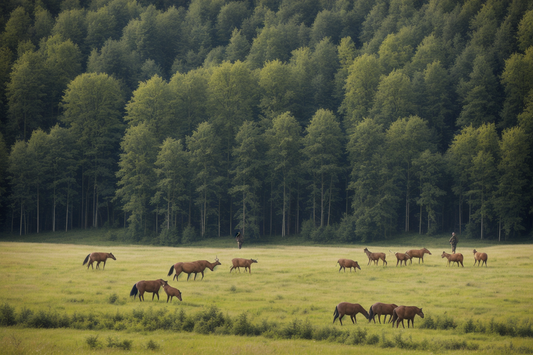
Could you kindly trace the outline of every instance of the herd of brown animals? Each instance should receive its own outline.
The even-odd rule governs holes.
[[[381,315],[384,315],[384,323],[388,314],[390,316],[389,323],[392,322],[392,326],[398,327],[400,322],[405,329],[404,320],[407,320],[408,328],[410,323],[414,326],[414,317],[418,314],[421,318],[425,318],[421,308],[414,306],[398,306],[395,304],[376,303],[370,307],[370,312],[367,312],[360,304],[345,302],[341,302],[335,307],[333,324],[338,317],[341,326],[343,316],[348,314],[355,325],[356,321],[356,314],[361,312],[369,321],[375,321],[376,314],[381,325]],[[404,253],[392,252],[396,256],[397,260],[396,266],[403,263],[406,267],[408,259],[412,265],[412,258],[418,258],[420,264],[420,261],[424,262],[424,254],[433,255],[427,248],[409,250]],[[383,266],[387,265],[385,253],[374,253],[365,248],[364,251],[369,260],[367,264],[368,266],[372,261],[376,266],[381,259],[383,262]],[[339,272],[343,269],[349,268],[350,272],[352,267],[356,270],[361,269],[357,261],[342,258],[336,262],[340,265]],[[449,254],[443,251],[442,258],[446,257],[448,261],[447,266],[452,262],[457,262],[457,266],[463,266],[463,255],[460,253]],[[487,266],[487,254],[478,252],[474,248],[474,267],[476,264]]]
[[[422,318],[424,318],[424,314],[421,308],[414,306],[398,306],[395,304],[386,304],[378,302],[374,304],[370,307],[370,312],[368,312],[359,304],[350,303],[346,302],[342,302],[337,305],[334,311],[334,317],[333,322],[334,324],[337,318],[342,326],[342,319],[344,315],[349,315],[352,323],[356,324],[356,313],[362,313],[369,322],[374,321],[375,324],[375,317],[377,314],[379,323],[381,324],[381,315],[384,315],[384,322],[385,324],[387,315],[389,315],[389,323],[392,322],[393,328],[395,323],[397,328],[401,322],[404,329],[404,320],[407,320],[408,327],[409,329],[410,321],[414,329],[414,319],[417,314]]]
[[[377,314],[380,325],[382,314],[385,322],[388,314],[390,323],[398,328],[400,321],[405,329],[404,320],[407,320],[408,329],[411,323],[414,329],[414,319],[416,315],[425,318],[422,309],[415,306],[398,306],[394,304],[386,304],[378,302],[372,305],[369,313],[359,304],[346,302],[342,302],[335,306],[333,324],[338,317],[341,326],[344,315],[349,315],[352,323],[356,324],[356,313],[362,313],[369,322],[374,321]],[[156,295],[159,301],[159,291],[162,286],[167,296],[167,304],[175,296],[182,302],[181,291],[171,286],[163,279],[149,281],[141,280],[134,284],[130,294],[135,299],[139,294],[139,301],[144,301],[144,292],[152,293],[152,301]],[[207,267],[213,272],[216,266],[221,264],[217,256],[214,263],[204,260],[200,260],[192,262],[179,262],[171,266],[167,276],[174,274],[173,279],[177,281],[180,274],[186,272],[188,282],[190,275],[194,273],[194,281],[199,273],[204,277],[204,272]],[[424,261],[424,254],[433,255],[427,248],[409,250],[404,253],[394,253],[400,266],[407,265],[407,259],[412,265],[412,257]],[[102,261],[104,270],[107,258],[117,259],[112,253],[94,253],[88,254],[82,265],[88,264],[87,269],[90,265],[94,270],[93,262],[97,261],[96,270]],[[240,267],[244,267],[244,272],[248,271],[251,275],[251,265],[258,262],[253,259],[233,258],[230,273],[237,268],[240,274]],[[381,259],[384,266],[387,265],[386,254],[381,252],[374,253],[365,248],[364,251],[369,260],[367,266],[373,261],[376,266]],[[447,258],[447,266],[451,262],[463,266],[463,255],[459,253],[449,254],[443,251],[441,258]],[[352,268],[361,270],[357,261],[341,258],[337,262],[340,266],[339,270],[349,268],[350,272]],[[474,265],[487,265],[488,254],[479,252],[474,249]]]

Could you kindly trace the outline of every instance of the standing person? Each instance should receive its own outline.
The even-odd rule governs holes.
[[[452,254],[455,254],[456,248],[457,242],[458,244],[458,239],[455,233],[456,232],[452,232],[452,235],[449,241],[452,247]]]
[[[241,249],[243,242],[243,238],[239,230],[235,233],[235,237],[238,244],[238,248]]]

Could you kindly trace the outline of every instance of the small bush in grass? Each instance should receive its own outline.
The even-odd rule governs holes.
[[[255,334],[255,329],[253,325],[248,321],[246,313],[241,313],[234,322],[233,325],[233,334],[238,335],[251,335]]]
[[[364,344],[366,341],[367,335],[367,331],[363,329],[358,329],[353,332],[352,331],[346,341],[347,344],[354,345]]]
[[[15,308],[6,303],[1,306],[0,307],[0,325],[3,326],[11,326],[16,324],[15,309]]]
[[[118,299],[119,301],[119,296],[115,293],[114,293],[110,295],[109,296],[107,300],[107,301],[109,304],[113,304],[117,303]]]
[[[155,351],[160,349],[160,345],[152,340],[151,338],[147,343],[146,345],[146,349],[149,350]]]
[[[23,324],[27,325],[29,321],[33,316],[33,311],[25,307],[23,307],[20,312],[16,315],[16,320],[17,324]]]
[[[377,334],[373,334],[367,337],[366,344],[371,345],[373,345],[378,344],[380,339],[378,335]]]
[[[98,335],[93,335],[95,336],[89,336],[85,338],[86,342],[90,349],[97,349],[101,347],[101,343],[98,340]]]
[[[466,321],[463,325],[463,329],[464,333],[471,333],[476,331],[476,328],[473,320],[470,317],[470,319]]]
[[[133,341],[129,340],[125,340],[121,341],[117,338],[109,337],[107,339],[108,345],[106,345],[110,348],[119,348],[125,350],[130,350],[132,346]]]
[[[383,348],[390,348],[395,347],[395,343],[387,338],[385,334],[385,332],[383,332],[380,346]]]

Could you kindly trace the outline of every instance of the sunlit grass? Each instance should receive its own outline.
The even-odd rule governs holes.
[[[313,246],[275,246],[247,245],[241,250],[227,246],[182,248],[115,245],[92,246],[68,244],[1,242],[0,247],[0,298],[18,311],[23,309],[55,311],[62,313],[127,314],[139,309],[172,312],[183,309],[189,315],[214,305],[225,315],[236,318],[245,311],[251,322],[258,323],[264,320],[285,324],[296,320],[309,322],[313,327],[334,327],[338,329],[362,329],[387,341],[395,341],[400,333],[403,340],[430,343],[461,341],[477,344],[480,350],[498,353],[511,346],[533,350],[532,338],[503,337],[490,333],[465,333],[461,327],[468,321],[487,325],[491,322],[524,322],[532,318],[531,293],[533,289],[533,245],[494,245],[463,241],[457,249],[465,255],[465,268],[446,267],[446,260],[439,255],[447,248],[443,237],[420,245],[379,244],[323,247]],[[194,333],[153,332],[125,330],[117,332],[64,329],[44,330],[3,327],[1,343],[17,354],[17,339],[32,349],[43,344],[46,353],[66,353],[73,348],[78,352],[91,352],[84,339],[88,336],[97,334],[104,345],[108,336],[133,341],[132,353],[142,353],[142,347],[151,339],[162,346],[160,351],[166,353],[182,343],[194,350],[185,353],[206,353],[225,348],[224,353],[353,353],[353,347],[324,341],[279,340],[260,337],[204,336]],[[334,305],[344,301],[359,303],[367,310],[375,301],[422,307],[427,318],[451,317],[458,323],[457,328],[448,330],[421,329],[423,319],[415,318],[416,329],[395,330],[389,325],[368,323],[360,313],[355,326],[345,317],[343,326],[332,324]],[[146,295],[144,304],[129,298],[129,293],[135,281],[163,278],[182,291],[183,302],[166,303],[166,295],[160,290],[161,301],[151,301],[151,294]],[[186,275],[181,275],[178,282],[166,275],[174,262],[204,259],[213,261],[217,256],[223,264],[213,272],[206,270],[204,280],[186,281]],[[425,263],[414,262],[406,267],[395,267],[396,259],[388,250],[400,251],[427,246],[433,255],[425,255]],[[82,263],[86,255],[93,251],[113,252],[117,260],[108,260],[105,270],[88,270]],[[363,247],[387,253],[388,267],[367,265],[368,260],[363,251]],[[259,261],[252,266],[252,273],[229,271],[233,257],[253,258]],[[336,261],[341,257],[357,260],[363,269],[356,272],[340,272]],[[488,267],[473,267],[473,247],[489,254]],[[379,353],[385,350],[378,345],[372,346],[364,345],[365,353]],[[75,342],[59,336],[68,333]],[[98,351],[118,352],[105,348]]]

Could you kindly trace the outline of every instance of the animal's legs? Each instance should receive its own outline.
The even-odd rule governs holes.
[[[351,315],[350,317],[352,321],[353,325],[354,324],[356,323],[356,319],[355,315]]]
[[[340,314],[339,321],[342,327],[342,319],[344,316],[344,314],[342,314],[341,316]]]
[[[380,313],[376,314],[378,315],[378,320],[380,325],[381,323],[381,319],[380,321],[381,314]]]
[[[104,259],[103,264],[103,271],[105,268],[106,261]]]

